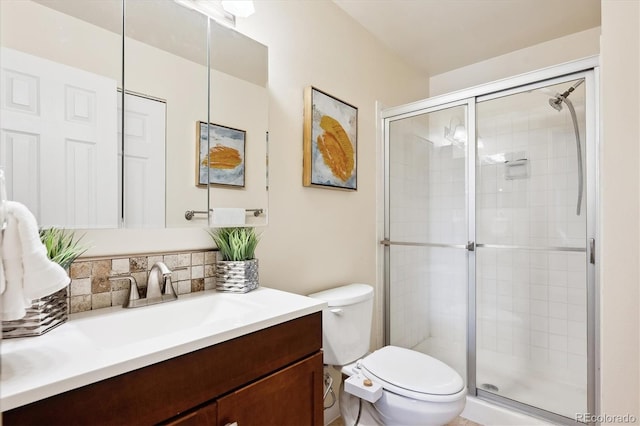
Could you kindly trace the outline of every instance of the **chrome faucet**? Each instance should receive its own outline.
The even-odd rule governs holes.
[[[178,297],[173,287],[171,280],[171,275],[172,271],[162,262],[157,262],[152,266],[148,276],[146,297],[141,298],[138,286],[134,277],[128,276],[111,277],[110,280],[115,280],[128,279],[130,282],[130,290],[128,299],[123,304],[123,308],[132,308],[151,305],[161,303],[177,300]]]
[[[171,301],[177,298],[171,282],[171,270],[162,262],[156,262],[152,267],[149,273],[148,280],[146,299],[164,298],[162,296],[170,296]]]

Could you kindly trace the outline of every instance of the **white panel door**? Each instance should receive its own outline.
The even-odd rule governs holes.
[[[166,104],[160,101],[128,93],[125,96],[125,129],[124,194],[124,225],[129,228],[163,228],[165,224],[165,142]],[[119,106],[119,118],[122,110]]]
[[[0,73],[1,86],[0,135],[0,164],[7,176],[8,198],[24,203],[34,214],[42,227],[56,226],[70,228],[112,228],[118,225],[117,146],[117,89],[115,80],[7,48],[1,48],[2,67]]]

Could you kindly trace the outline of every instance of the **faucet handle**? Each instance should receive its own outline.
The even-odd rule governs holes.
[[[126,299],[122,307],[129,307],[129,305],[132,301],[140,299],[139,289],[136,281],[134,277],[130,275],[122,275],[116,276],[109,277],[109,281],[116,281],[124,279],[128,279],[130,282],[129,296],[127,300]]]
[[[171,274],[165,276],[164,285],[163,295],[166,295],[171,297],[172,298],[177,298],[177,295],[174,288],[172,284]]]

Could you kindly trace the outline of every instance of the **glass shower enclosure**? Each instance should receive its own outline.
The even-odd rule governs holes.
[[[566,68],[548,70],[383,111],[385,157],[385,343],[410,348],[432,356],[452,366],[466,381],[470,394],[561,423],[574,424],[586,413],[595,414],[596,316],[595,308],[596,168],[595,71],[592,64],[581,62]]]

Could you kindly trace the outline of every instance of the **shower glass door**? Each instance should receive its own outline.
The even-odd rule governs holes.
[[[597,67],[593,61],[579,61],[382,111],[385,147],[385,259],[385,343],[425,352],[451,366],[464,378],[470,395],[544,418],[555,424],[577,424],[589,414],[597,414],[597,282],[596,278],[597,196]]]
[[[586,135],[585,83],[583,77],[551,85],[540,85],[478,99],[476,107],[476,339],[476,385],[478,392],[497,396],[576,420],[576,414],[587,412],[588,357],[587,248]]]
[[[387,128],[386,169],[385,238],[388,280],[386,337],[388,344],[414,349],[433,356],[453,367],[462,377],[466,379],[467,273],[468,210],[467,206],[468,128],[467,122],[468,106],[466,102],[460,102],[394,119]]]

